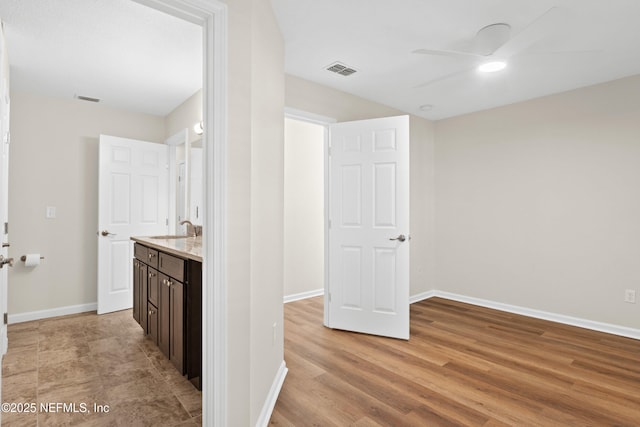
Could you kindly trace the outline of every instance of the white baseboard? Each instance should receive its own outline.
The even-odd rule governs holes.
[[[502,311],[555,322],[625,337],[636,339],[640,339],[640,330],[632,328],[600,322],[534,309],[491,301],[437,290],[433,290],[411,297],[411,303],[434,297],[438,297],[498,310]]]
[[[324,295],[324,289],[322,288],[311,291],[295,294],[284,296],[283,301],[284,299],[284,303],[287,303],[300,300],[314,297]]]
[[[410,297],[410,304],[411,304],[437,296],[436,293],[438,292],[434,290],[430,290],[419,294],[414,295]]]
[[[274,408],[288,371],[285,361],[283,360],[271,386],[270,390],[259,417],[256,423],[256,427],[264,427],[268,426]]]
[[[60,316],[80,313],[97,310],[97,303],[88,303],[90,304],[85,304],[61,307],[51,309],[29,312],[13,314],[8,315],[8,323],[10,324],[19,323],[36,320]]]

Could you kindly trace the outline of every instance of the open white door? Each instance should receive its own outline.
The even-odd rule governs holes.
[[[163,235],[168,234],[168,145],[101,135],[99,154],[98,276],[98,314],[131,308],[133,304],[132,270],[133,244],[129,237]]]
[[[8,281],[8,269],[12,262],[8,254],[9,243],[8,228],[8,184],[9,176],[8,172],[9,164],[9,150],[10,134],[9,130],[10,118],[10,102],[9,83],[8,76],[4,73],[8,68],[8,60],[2,27],[0,30],[0,142],[1,146],[0,173],[0,239],[2,243],[0,250],[0,311],[6,315],[7,311]],[[0,356],[6,353],[8,346],[6,317],[0,324]],[[1,383],[1,372],[0,374],[0,385]]]
[[[386,118],[334,124],[330,126],[329,187],[329,244],[328,287],[325,300],[325,321],[327,327],[409,340],[409,116]]]
[[[9,149],[10,136],[9,129],[10,104],[9,97],[9,82],[8,77],[5,73],[8,69],[8,60],[2,27],[0,26],[0,142],[1,146],[0,173],[0,240],[2,244],[0,251],[0,283],[0,307],[4,320],[0,322],[0,361],[7,351],[8,345],[6,317],[7,307],[8,269],[12,261],[8,254],[9,243],[8,236],[8,183]],[[0,398],[2,395],[2,373],[0,368]],[[3,416],[0,411],[0,424]]]

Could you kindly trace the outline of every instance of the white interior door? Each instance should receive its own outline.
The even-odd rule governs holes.
[[[101,135],[99,153],[98,285],[98,314],[131,308],[133,303],[132,272],[133,245],[130,236],[143,236],[164,235],[168,233],[168,185],[168,145]]]
[[[9,83],[8,76],[4,74],[8,68],[8,60],[3,31],[0,25],[0,143],[1,147],[0,172],[0,240],[2,244],[0,251],[1,260],[0,267],[0,308],[6,317],[7,309],[8,270],[10,261],[8,253],[9,244],[8,235],[8,183],[9,149],[10,136],[9,129],[10,104],[9,97]],[[0,320],[0,361],[8,349],[7,326],[5,321]],[[0,396],[2,396],[2,371],[0,368]],[[2,420],[2,415],[0,411],[0,424]]]
[[[0,249],[0,266],[6,262],[5,266],[0,269],[0,307],[1,313],[7,313],[8,282],[8,271],[10,258],[8,252],[9,245],[8,226],[8,186],[9,150],[10,134],[9,130],[10,108],[8,76],[4,75],[3,71],[8,63],[2,30],[0,28],[0,141],[1,147],[0,172],[0,231],[2,246]],[[4,355],[8,349],[7,329],[7,325],[4,321],[0,321],[0,355]]]
[[[325,300],[325,321],[328,327],[409,340],[409,116],[386,118],[334,124],[330,126],[329,187],[329,244],[328,287]]]

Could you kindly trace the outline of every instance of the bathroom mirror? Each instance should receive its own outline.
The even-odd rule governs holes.
[[[193,225],[202,225],[202,208],[203,194],[202,189],[203,171],[202,142],[201,138],[190,142],[188,129],[184,128],[165,141],[169,148],[169,174],[170,178],[169,191],[170,208],[169,217],[169,233],[174,234],[186,234],[186,226],[179,223],[188,219]]]

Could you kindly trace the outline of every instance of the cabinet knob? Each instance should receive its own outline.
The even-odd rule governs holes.
[[[172,283],[170,280],[167,280],[166,283],[167,287],[171,287]]]

